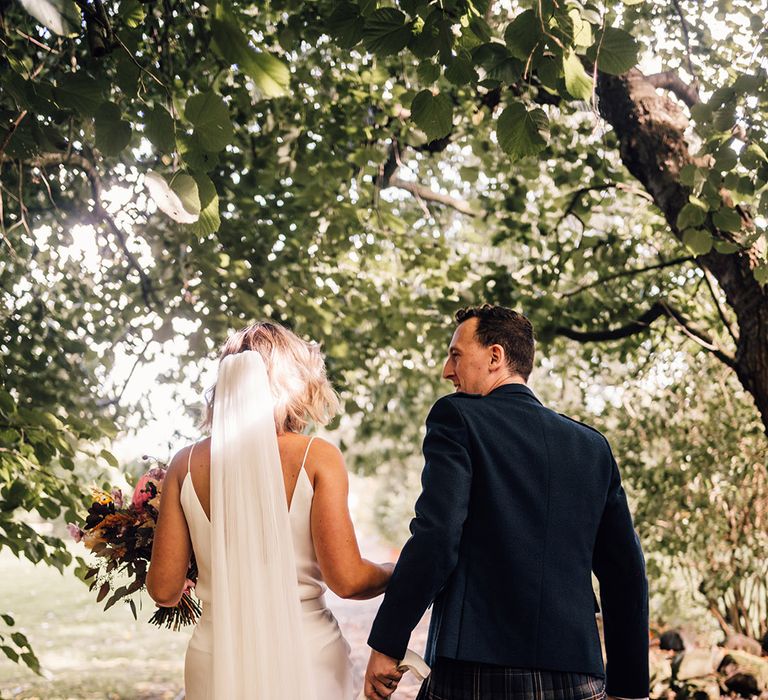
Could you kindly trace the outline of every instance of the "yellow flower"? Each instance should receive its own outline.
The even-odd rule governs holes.
[[[110,493],[96,487],[91,487],[91,490],[93,501],[103,505],[113,502],[113,499]]]

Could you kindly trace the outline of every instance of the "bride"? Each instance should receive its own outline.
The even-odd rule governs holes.
[[[347,505],[348,478],[342,454],[329,442],[301,434],[309,422],[324,426],[340,408],[328,380],[319,348],[277,324],[262,321],[233,334],[223,346],[216,385],[209,394],[206,425],[211,436],[181,450],[172,459],[164,482],[162,502],[147,580],[148,593],[160,606],[174,606],[180,599],[191,554],[195,555],[199,573],[195,591],[203,604],[203,612],[190,641],[185,660],[186,700],[352,700],[350,649],[323,597],[326,586],[343,598],[367,599],[382,594],[392,573],[393,564],[375,564],[361,557]]]

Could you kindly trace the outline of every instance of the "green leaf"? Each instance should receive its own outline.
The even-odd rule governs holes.
[[[425,133],[430,141],[446,136],[452,130],[453,106],[451,100],[446,96],[442,94],[433,95],[431,91],[424,89],[416,95],[411,105],[411,111],[414,121]]]
[[[92,78],[82,71],[75,73],[68,73],[63,76],[54,91],[56,102],[61,106],[75,110],[84,116],[93,117],[103,101],[101,86]]]
[[[502,150],[515,160],[523,157],[536,154],[546,147],[549,137],[549,122],[545,112],[538,108],[528,111],[524,105],[518,102],[507,107],[498,118],[497,127],[497,137]]]
[[[755,279],[760,285],[764,285],[768,284],[768,264],[762,263],[754,268],[753,272]]]
[[[717,251],[724,254],[730,254],[735,252],[739,250],[740,246],[738,244],[728,241],[718,240],[714,242],[714,246]]]
[[[326,24],[329,34],[334,37],[340,48],[345,49],[350,49],[357,45],[362,39],[364,29],[365,21],[357,6],[348,2],[343,2],[337,5],[337,6],[328,19]]]
[[[56,34],[69,37],[78,35],[81,27],[81,16],[79,8],[73,0],[20,0],[20,3],[28,13],[44,26]]]
[[[95,145],[105,156],[116,156],[129,144],[131,137],[131,127],[130,123],[121,119],[121,110],[117,105],[111,102],[105,102],[98,109],[95,116]]]
[[[17,663],[19,658],[18,653],[10,647],[4,645],[0,645],[0,649],[12,662]]]
[[[2,618],[5,623],[9,626],[13,626],[15,625],[15,621],[13,617],[11,615],[7,614],[0,614],[0,618]]]
[[[199,220],[191,226],[192,231],[198,236],[206,236],[216,232],[220,228],[219,198],[214,185],[210,178],[203,174],[196,174],[193,175],[198,187],[199,197],[201,210]]]
[[[134,28],[139,26],[144,21],[146,14],[144,7],[138,0],[121,0],[118,12],[125,22],[128,27]]]
[[[637,62],[639,47],[633,36],[624,30],[612,27],[607,27],[598,34],[595,41],[587,52],[587,57],[597,64],[599,71],[613,75],[620,75],[630,70]]]
[[[445,77],[453,84],[461,86],[477,80],[478,76],[473,64],[469,60],[462,58],[456,58],[447,67],[445,73]]]
[[[205,150],[216,152],[223,150],[231,141],[234,132],[227,105],[221,96],[211,91],[192,96],[188,99],[185,108],[185,118],[195,126],[194,133]]]
[[[8,418],[15,410],[16,405],[14,400],[10,393],[4,390],[5,389],[0,389],[0,411]]]
[[[740,231],[742,227],[742,220],[740,215],[735,209],[728,207],[723,207],[714,213],[712,219],[714,225],[719,229],[723,231],[734,232]]]
[[[399,53],[408,43],[412,36],[412,29],[411,24],[406,22],[406,16],[401,12],[393,8],[380,8],[366,18],[363,37],[366,48],[370,51],[380,56],[385,56]]]
[[[433,61],[420,61],[417,71],[418,76],[421,83],[432,84],[440,77],[440,66]]]
[[[574,30],[573,35],[573,44],[577,47],[589,47],[593,42],[592,29],[591,24],[582,17],[578,9],[572,7],[568,13],[572,21]]]
[[[174,121],[169,112],[162,105],[157,105],[148,113],[144,131],[146,136],[158,150],[164,153],[170,153],[176,148],[175,138]]]
[[[249,40],[235,20],[227,14],[211,20],[215,46],[224,59],[235,65],[252,79],[257,87],[266,97],[278,97],[287,94],[290,81],[290,70],[286,64],[271,54],[264,52],[258,52],[249,45]]]
[[[105,449],[101,449],[100,456],[111,466],[117,468],[119,467],[119,463],[116,457],[109,451]]]
[[[712,249],[713,241],[711,234],[707,231],[703,229],[698,229],[688,228],[683,233],[683,242],[695,255],[702,255],[708,253]]]
[[[696,204],[690,202],[685,204],[678,214],[677,221],[677,229],[682,230],[689,228],[694,228],[702,225],[706,218],[707,210]]]
[[[587,101],[591,99],[592,95],[593,83],[592,79],[586,72],[580,60],[573,50],[568,50],[563,59],[563,65],[564,77],[567,91],[575,98]]]
[[[117,58],[115,64],[116,74],[115,79],[116,83],[124,94],[134,98],[137,94],[139,77],[141,72],[139,67],[127,56],[121,53]]]
[[[158,208],[175,221],[179,223],[191,224],[198,220],[200,213],[200,202],[196,182],[191,176],[182,174],[176,175],[171,186],[160,174],[150,171],[145,176],[145,184],[153,201],[157,204]]]
[[[506,45],[512,55],[525,62],[543,37],[541,23],[534,11],[529,9],[516,16],[506,28],[504,36]]]

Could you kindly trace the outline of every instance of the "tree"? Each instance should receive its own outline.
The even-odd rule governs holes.
[[[425,409],[437,391],[438,362],[447,341],[446,323],[456,306],[480,299],[515,305],[531,316],[546,354],[577,354],[596,371],[606,361],[655,363],[669,347],[709,353],[737,376],[768,426],[768,332],[765,247],[768,165],[765,153],[766,43],[761,10],[744,1],[587,3],[574,0],[401,2],[277,0],[269,3],[102,0],[0,1],[0,153],[2,242],[11,257],[2,270],[5,309],[2,321],[8,356],[3,382],[11,415],[18,408],[51,414],[66,427],[75,415],[91,426],[118,418],[121,388],[105,386],[112,352],[126,345],[139,361],[175,334],[187,336],[189,360],[209,355],[233,325],[269,315],[322,342],[349,411],[362,414],[358,436],[381,438],[390,461],[411,455]],[[58,359],[45,349],[77,339],[65,377],[56,374],[66,401],[39,391],[55,381],[24,362],[42,356],[47,369]],[[101,258],[87,263],[70,259],[74,231],[94,236]],[[14,482],[20,451],[33,449],[28,432],[3,445],[15,456],[3,480],[4,498]],[[57,447],[39,455],[41,468],[54,470],[62,455]],[[372,468],[382,457],[361,447],[360,470]],[[635,65],[639,57],[666,70],[645,76]],[[8,509],[8,520],[39,502],[30,500]],[[25,482],[34,493],[39,479],[36,470]]]

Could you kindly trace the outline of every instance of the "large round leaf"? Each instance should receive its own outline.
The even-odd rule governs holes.
[[[363,37],[367,49],[380,56],[395,54],[405,48],[412,36],[411,24],[406,22],[406,16],[401,12],[393,8],[382,8],[374,12],[366,19]]]
[[[350,49],[359,43],[363,37],[363,33],[365,22],[361,14],[358,6],[348,2],[343,2],[338,4],[336,8],[327,20],[327,28],[340,47],[346,49]]]
[[[602,72],[615,75],[619,75],[628,72],[637,62],[639,46],[633,36],[622,29],[607,26],[603,31],[599,32],[595,41],[587,52],[587,56],[591,61],[596,62],[598,67]]]
[[[414,97],[411,107],[412,116],[415,122],[425,133],[430,141],[446,136],[451,131],[453,114],[453,106],[449,98],[442,94],[433,95],[430,90],[423,90]]]
[[[20,0],[20,3],[29,14],[33,16],[36,20],[56,34],[66,36],[74,36],[78,34],[81,26],[81,14],[74,0]]]
[[[149,171],[145,176],[145,184],[153,201],[157,204],[158,208],[178,223],[191,224],[197,222],[200,216],[201,206],[197,182],[191,176],[184,174],[179,174],[174,177],[172,184],[168,183],[163,176],[153,171]]]
[[[168,111],[162,105],[156,105],[149,113],[146,120],[144,133],[156,148],[162,152],[172,152],[175,148],[175,133],[173,119]]]
[[[532,9],[528,9],[516,16],[506,28],[504,36],[507,47],[513,56],[523,61],[527,61],[530,55],[543,37],[542,32],[541,22]]]
[[[529,111],[522,103],[514,103],[506,108],[499,117],[497,124],[497,136],[499,144],[504,152],[514,159],[536,154],[542,150],[547,144],[549,136],[549,123],[546,113],[542,110],[537,108]]]
[[[205,150],[216,152],[224,149],[231,141],[233,134],[233,128],[227,105],[221,96],[212,91],[191,96],[187,101],[185,109],[185,118],[195,126],[194,132]]]
[[[592,97],[593,83],[592,78],[587,74],[580,60],[573,50],[569,50],[565,55],[563,61],[563,65],[564,77],[567,91],[575,98],[583,100],[588,100]]]
[[[251,47],[247,37],[233,18],[220,12],[220,16],[211,21],[216,46],[220,54],[229,62],[237,65],[239,69],[252,78],[257,88],[267,97],[275,97],[285,95],[288,89],[290,78],[290,71],[287,65],[271,54],[264,52],[258,52]]]
[[[105,156],[116,156],[127,146],[130,141],[132,131],[130,123],[121,119],[121,110],[117,105],[111,102],[106,102],[98,108],[95,117],[95,145]]]
[[[195,174],[194,179],[197,184],[201,209],[198,221],[192,225],[192,229],[197,236],[206,236],[217,231],[220,227],[219,198],[214,185],[210,178],[206,175],[202,174]]]

